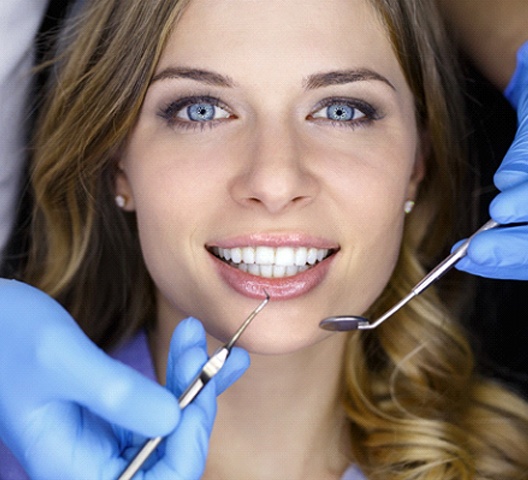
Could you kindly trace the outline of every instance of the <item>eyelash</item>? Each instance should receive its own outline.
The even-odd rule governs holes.
[[[353,129],[362,126],[367,126],[376,120],[383,118],[383,115],[372,105],[362,100],[352,98],[336,97],[325,99],[318,104],[312,113],[308,116],[312,121],[319,122],[329,122],[332,126],[349,128]],[[326,108],[327,109],[333,105],[338,105],[347,107],[355,111],[359,111],[363,116],[357,119],[343,120],[333,120],[329,118],[315,117],[314,115]]]
[[[201,95],[185,97],[171,102],[160,110],[159,116],[165,120],[170,127],[186,130],[192,130],[208,128],[213,128],[225,120],[234,117],[227,106],[217,98],[209,95]],[[350,128],[354,129],[361,126],[367,126],[376,120],[383,118],[383,115],[372,105],[362,100],[352,98],[336,97],[331,97],[319,102],[312,112],[306,118],[318,123],[325,123],[330,122],[330,126]],[[177,115],[185,109],[196,104],[205,104],[220,108],[231,116],[203,121],[197,121],[181,119]],[[347,120],[333,120],[329,118],[313,117],[322,110],[333,105],[341,105],[360,112],[363,116],[359,118]]]
[[[160,110],[159,116],[165,120],[170,127],[172,127],[186,130],[189,129],[200,129],[202,130],[207,127],[212,128],[222,121],[227,118],[213,119],[205,121],[195,121],[182,119],[178,118],[178,114],[190,106],[200,104],[205,104],[220,108],[230,114],[231,113],[227,106],[221,102],[218,98],[207,95],[203,95],[201,96],[191,96],[182,98],[171,102]]]

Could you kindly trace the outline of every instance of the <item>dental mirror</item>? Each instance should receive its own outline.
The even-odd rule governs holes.
[[[331,331],[337,331],[364,330],[374,329],[390,317],[412,299],[424,291],[433,283],[439,279],[447,272],[462,258],[466,255],[469,244],[475,235],[483,231],[491,229],[499,225],[496,221],[489,220],[447,257],[440,263],[417,284],[412,288],[410,293],[394,306],[372,323],[367,318],[360,316],[346,315],[329,317],[322,320],[319,325],[323,329]]]

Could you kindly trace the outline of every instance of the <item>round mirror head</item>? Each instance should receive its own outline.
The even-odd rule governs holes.
[[[335,331],[342,332],[360,329],[364,328],[369,326],[369,321],[365,317],[359,316],[336,316],[323,319],[319,324],[320,328],[331,331]]]

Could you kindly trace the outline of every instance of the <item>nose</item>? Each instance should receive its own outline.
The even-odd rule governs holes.
[[[273,214],[279,213],[291,208],[304,206],[313,201],[318,191],[318,183],[314,174],[310,172],[309,161],[309,154],[304,143],[294,129],[283,125],[282,127],[276,126],[260,127],[247,143],[243,161],[239,173],[234,180],[231,187],[231,194],[234,200],[245,207],[262,208]]]

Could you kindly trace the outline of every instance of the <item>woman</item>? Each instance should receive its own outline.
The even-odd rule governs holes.
[[[107,349],[126,348],[130,338],[145,328],[157,379],[163,381],[172,330],[189,314],[201,319],[213,347],[229,336],[267,290],[273,299],[239,342],[252,356],[252,368],[222,396],[203,478],[359,478],[358,467],[368,479],[522,478],[527,472],[528,408],[522,400],[475,375],[469,344],[435,291],[427,292],[373,333],[330,334],[317,325],[326,316],[351,312],[374,316],[400,299],[442,252],[453,217],[452,200],[460,204],[458,170],[463,163],[461,116],[452,60],[432,6],[425,2],[368,0],[326,2],[280,1],[259,2],[194,0],[177,4],[160,1],[127,3],[116,1],[89,1],[80,23],[73,24],[36,137],[33,175],[36,204],[34,250],[24,279],[60,300],[94,341]]]

